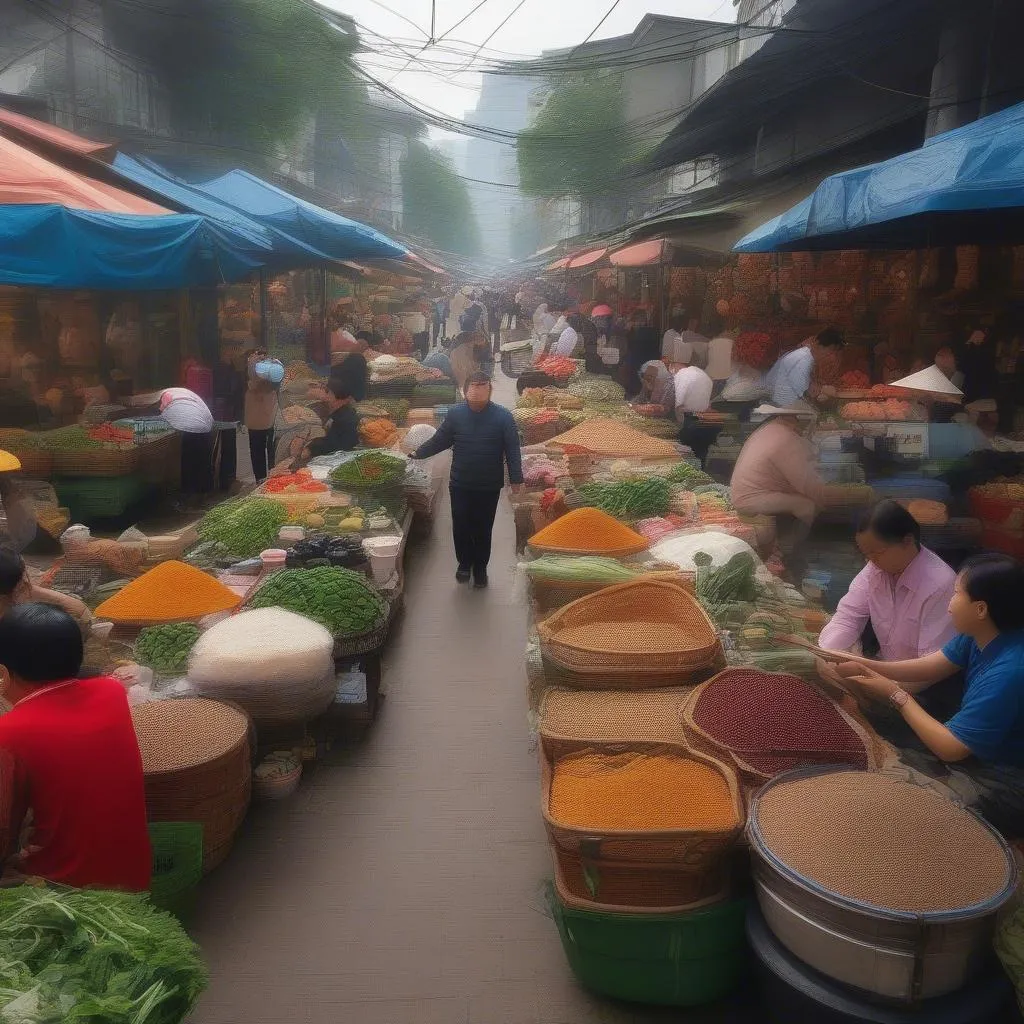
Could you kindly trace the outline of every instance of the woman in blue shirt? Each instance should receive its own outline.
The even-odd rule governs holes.
[[[1024,603],[1024,567],[1006,554],[984,554],[967,561],[957,579],[949,611],[957,635],[936,653],[907,661],[884,663],[884,675],[867,659],[853,659],[838,667],[838,672],[868,696],[892,704],[929,754],[943,764],[954,783],[958,774],[969,776],[974,788],[954,785],[969,792],[983,814],[1014,837],[1024,835]],[[944,723],[931,716],[917,701],[914,695],[962,670],[967,675],[964,696],[959,710]],[[1002,797],[1018,790],[1013,807],[1005,806]],[[912,766],[928,769],[927,759],[920,764],[911,757]]]

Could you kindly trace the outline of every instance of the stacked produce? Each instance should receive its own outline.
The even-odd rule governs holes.
[[[357,411],[362,418],[378,418],[385,417],[393,421],[397,426],[404,426],[410,409],[409,402],[405,399],[390,399],[383,398],[368,402],[360,403],[357,407]]]
[[[1007,851],[987,825],[938,793],[884,775],[850,771],[840,771],[781,781],[758,798],[751,825],[765,848],[789,868],[834,895],[870,908],[918,914],[958,911],[1004,896],[1011,873]],[[883,869],[882,864],[914,863],[914,872],[895,872]]]
[[[733,361],[760,371],[768,371],[779,356],[780,347],[778,341],[767,333],[746,332],[738,335],[735,341],[733,351]]]
[[[260,491],[265,495],[320,494],[330,491],[330,487],[321,481],[314,480],[309,470],[300,470],[295,473],[281,475],[270,477],[264,482]]]
[[[534,366],[535,370],[557,380],[567,380],[578,372],[579,367],[574,359],[564,357],[547,355],[538,357],[535,361]]]
[[[146,628],[141,631],[135,645],[135,656],[139,663],[160,673],[169,674],[182,674],[186,670],[190,653],[201,635],[198,627],[190,623],[170,623]]]
[[[839,412],[844,419],[866,422],[899,421],[925,421],[926,414],[921,406],[901,398],[888,398],[881,401],[860,401],[845,403]]]
[[[942,502],[925,499],[906,501],[905,506],[915,520],[922,526],[941,526],[946,524],[949,520],[948,510],[946,505]]]
[[[287,567],[292,568],[314,568],[330,565],[353,569],[365,565],[367,558],[361,538],[355,534],[343,534],[337,537],[321,534],[296,542],[287,552]]]
[[[615,420],[596,418],[580,424],[550,441],[549,446],[567,450],[578,450],[601,456],[655,460],[661,459],[678,461],[679,456],[676,447],[667,441],[655,439],[635,428]]]
[[[638,571],[613,558],[597,556],[576,556],[545,555],[525,564],[524,569],[531,580],[555,581],[570,583],[602,582],[609,584],[624,582],[634,578],[638,575]]]
[[[380,418],[376,419],[363,419],[359,425],[359,435],[364,445],[370,448],[391,448],[396,444],[399,438],[399,434],[395,425],[390,419]]]
[[[619,832],[628,831],[646,832],[674,830],[720,833],[734,832],[739,824],[734,799],[724,775],[708,763],[671,753],[651,753],[608,754],[584,752],[559,759],[554,766],[548,805],[550,817],[555,823],[582,829]]]
[[[310,569],[286,569],[270,576],[249,601],[250,609],[281,608],[304,616],[324,626],[334,637],[343,638],[362,636],[380,627],[386,620],[388,608],[385,602],[364,575],[341,567],[329,566]]]
[[[657,477],[638,477],[613,483],[594,482],[580,486],[575,494],[582,503],[602,510],[619,519],[632,520],[665,515],[671,506],[672,486],[667,480]]]
[[[696,689],[683,708],[683,723],[694,744],[729,759],[748,782],[756,785],[782,772],[806,763],[846,763],[865,770],[870,766],[865,741],[838,707],[805,681],[795,676],[732,668],[725,671]]]
[[[121,623],[147,624],[199,619],[207,615],[230,610],[239,604],[240,597],[217,580],[191,565],[175,560],[160,563],[125,586],[95,609],[95,614],[99,618]]]
[[[373,451],[360,454],[354,458],[342,463],[330,472],[330,477],[333,483],[345,487],[368,489],[400,484],[406,473],[406,463],[404,459],[379,452]]]
[[[609,377],[584,373],[570,383],[566,390],[586,404],[623,402],[625,398],[625,392],[623,387]]]
[[[537,551],[555,553],[624,555],[637,553],[646,549],[648,545],[646,539],[599,509],[581,508],[567,513],[532,536],[529,540],[530,547]]]
[[[840,384],[843,389],[856,390],[868,390],[871,386],[870,378],[867,373],[861,370],[851,370],[842,374],[840,380]]]
[[[288,520],[288,513],[283,504],[270,498],[251,496],[220,504],[206,513],[197,525],[197,532],[201,541],[216,545],[219,550],[228,555],[241,559],[255,557],[262,551],[274,546],[280,528]]]
[[[179,1024],[190,1015],[207,983],[207,973],[197,948],[174,917],[153,907],[146,896],[101,890],[80,890],[23,885],[0,890],[0,940],[5,954],[0,959],[0,1018],[11,1024],[76,1021],[89,1024]]]
[[[334,639],[323,626],[304,616],[277,607],[244,611],[213,626],[202,635],[192,650],[188,667],[188,678],[195,691],[203,696],[232,703],[244,709],[259,728],[310,721],[328,708],[333,700],[336,688],[333,654]]]

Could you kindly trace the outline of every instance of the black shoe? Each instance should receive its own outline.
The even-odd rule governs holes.
[[[465,583],[469,581],[471,576],[471,571],[460,567],[456,573],[456,581],[459,583]]]
[[[486,571],[481,572],[474,573],[474,589],[486,589],[489,583]]]

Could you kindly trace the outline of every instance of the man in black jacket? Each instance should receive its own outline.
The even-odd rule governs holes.
[[[355,449],[360,443],[358,428],[358,415],[351,396],[342,381],[332,377],[327,384],[328,397],[327,414],[324,421],[325,437],[310,441],[303,454],[307,457],[327,455],[339,451],[349,451]]]
[[[487,569],[491,552],[491,538],[498,500],[504,484],[506,463],[513,490],[518,491],[523,485],[520,444],[516,424],[508,410],[491,402],[491,381],[485,373],[473,373],[467,380],[465,387],[466,402],[453,407],[434,436],[411,456],[415,459],[424,459],[453,448],[450,487],[454,540],[457,559],[456,581],[467,582],[472,575],[476,588],[485,588],[488,584]]]

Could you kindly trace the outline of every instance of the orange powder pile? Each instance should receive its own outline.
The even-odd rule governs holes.
[[[535,549],[587,554],[607,553],[630,554],[646,550],[650,544],[644,537],[601,510],[589,507],[585,507],[571,511],[542,529],[530,538],[529,545]]]
[[[739,827],[737,811],[727,781],[718,771],[703,762],[672,754],[618,754],[584,753],[565,757],[555,765],[550,791],[549,814],[560,825],[578,828],[615,831],[644,831],[681,830],[724,832]]]
[[[157,623],[196,618],[234,608],[240,601],[239,596],[211,576],[194,567],[179,561],[167,561],[159,564],[126,586],[95,609],[96,617],[116,622],[137,623]]]

